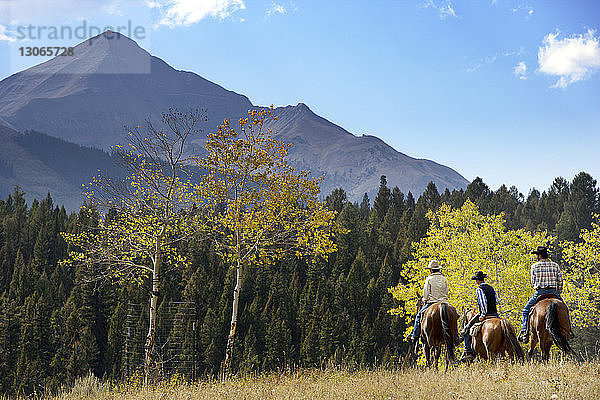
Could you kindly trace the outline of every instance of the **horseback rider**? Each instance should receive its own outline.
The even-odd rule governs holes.
[[[548,295],[552,295],[562,301],[560,294],[563,288],[563,279],[559,265],[549,259],[547,247],[542,246],[538,246],[536,250],[531,253],[537,255],[537,262],[531,265],[530,272],[531,280],[531,284],[535,291],[533,295],[525,306],[522,312],[522,328],[518,338],[522,343],[527,343],[529,338],[528,323],[530,311],[538,301],[541,296]]]
[[[497,307],[499,300],[495,289],[490,285],[484,282],[487,275],[481,271],[478,271],[471,279],[476,281],[478,286],[476,290],[476,296],[479,309],[479,314],[473,317],[466,325],[461,333],[464,338],[465,351],[461,358],[461,361],[465,361],[473,359],[475,356],[472,346],[472,338],[470,335],[470,329],[475,323],[480,322],[489,317],[499,317]]]
[[[421,329],[421,319],[423,314],[428,307],[440,301],[446,301],[448,294],[448,286],[446,278],[440,271],[441,267],[437,261],[438,260],[431,260],[426,268],[430,270],[430,274],[426,279],[424,283],[422,299],[423,305],[419,312],[416,314],[413,330],[407,337],[407,341],[411,343],[417,342],[419,338]]]

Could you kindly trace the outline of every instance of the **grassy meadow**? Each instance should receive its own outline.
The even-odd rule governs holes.
[[[547,364],[540,363],[517,365],[502,362],[493,364],[477,363],[469,366],[461,365],[445,372],[419,368],[402,370],[377,370],[352,372],[338,369],[318,370],[302,370],[280,374],[268,374],[233,378],[225,381],[202,381],[190,384],[173,381],[149,389],[135,383],[115,386],[99,383],[93,376],[79,380],[73,388],[53,398],[53,400],[98,399],[116,400],[215,399],[419,399],[427,400],[464,399],[600,399],[600,364],[593,362],[578,364],[555,361]]]

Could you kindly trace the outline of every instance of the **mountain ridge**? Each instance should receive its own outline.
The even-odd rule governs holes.
[[[183,111],[190,108],[206,108],[209,122],[202,127],[205,133],[213,129],[224,118],[236,119],[245,115],[249,109],[262,108],[251,103],[247,96],[224,88],[193,72],[177,70],[140,47],[135,41],[117,33],[105,32],[74,47],[74,57],[56,57],[36,66],[12,75],[0,81],[0,123],[19,131],[34,130],[80,145],[105,149],[124,140],[124,126],[138,124],[148,117],[158,119],[161,113],[172,107]],[[326,174],[322,189],[325,195],[337,187],[344,187],[351,200],[359,200],[365,192],[372,196],[378,190],[380,175],[386,175],[390,186],[397,186],[404,192],[421,193],[430,181],[434,181],[440,191],[465,188],[468,181],[453,169],[429,160],[413,158],[396,150],[374,135],[357,136],[313,112],[305,103],[275,108],[274,115],[279,118],[265,125],[277,132],[277,139],[294,143],[289,155],[290,162],[297,168],[309,169],[315,174]],[[199,139],[196,144],[202,145],[203,140]]]
[[[31,131],[21,133],[6,127],[0,126],[0,160],[0,198],[5,199],[18,185],[25,192],[26,200],[31,203],[34,199],[42,200],[49,192],[57,205],[64,205],[68,211],[76,211],[83,202],[82,184],[89,183],[100,168],[105,175],[116,177],[121,176],[122,172],[115,164],[111,155],[98,149],[88,148],[37,132]]]

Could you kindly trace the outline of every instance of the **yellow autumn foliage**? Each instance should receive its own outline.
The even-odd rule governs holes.
[[[567,241],[561,243],[563,254],[568,271],[568,277],[565,281],[563,297],[569,306],[573,323],[577,327],[597,326],[600,322],[600,312],[598,308],[600,301],[600,216],[595,214],[592,228],[582,230],[580,236],[581,241],[577,243]]]
[[[413,244],[412,257],[402,268],[400,285],[389,289],[393,296],[402,303],[390,312],[403,315],[409,323],[416,312],[416,303],[421,293],[423,284],[428,272],[425,268],[431,259],[437,259],[441,264],[449,285],[449,301],[459,312],[476,306],[475,290],[477,286],[471,278],[479,269],[488,275],[487,282],[494,286],[500,299],[499,312],[517,326],[519,325],[521,310],[534,291],[530,286],[530,266],[534,260],[530,252],[538,246],[555,240],[545,232],[530,233],[523,229],[515,230],[506,230],[504,215],[482,215],[475,204],[467,200],[461,208],[453,209],[448,205],[443,205],[436,211],[431,211],[426,215],[431,222],[425,238]]]
[[[275,139],[276,133],[264,127],[266,120],[276,120],[271,109],[250,110],[247,118],[239,119],[239,127],[226,120],[207,136],[205,156],[197,160],[199,166],[205,173],[196,189],[196,200],[203,212],[205,235],[213,240],[217,251],[230,266],[240,267],[274,261],[290,255],[311,258],[316,255],[326,258],[328,254],[337,250],[333,237],[339,228],[335,221],[335,212],[328,210],[323,202],[319,201],[320,185],[323,178],[311,176],[309,171],[295,171],[287,162],[287,156],[290,145]]]

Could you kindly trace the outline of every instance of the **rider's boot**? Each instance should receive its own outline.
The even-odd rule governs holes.
[[[459,334],[455,339],[455,345],[456,345],[460,344],[463,340],[464,338],[464,334],[462,337],[460,334],[459,332]]]
[[[475,358],[475,354],[471,351],[472,352],[465,351],[462,355],[459,360],[461,362],[469,362],[471,361]]]
[[[528,343],[529,341],[529,334],[528,330],[523,330],[519,333],[518,340],[523,343]]]

